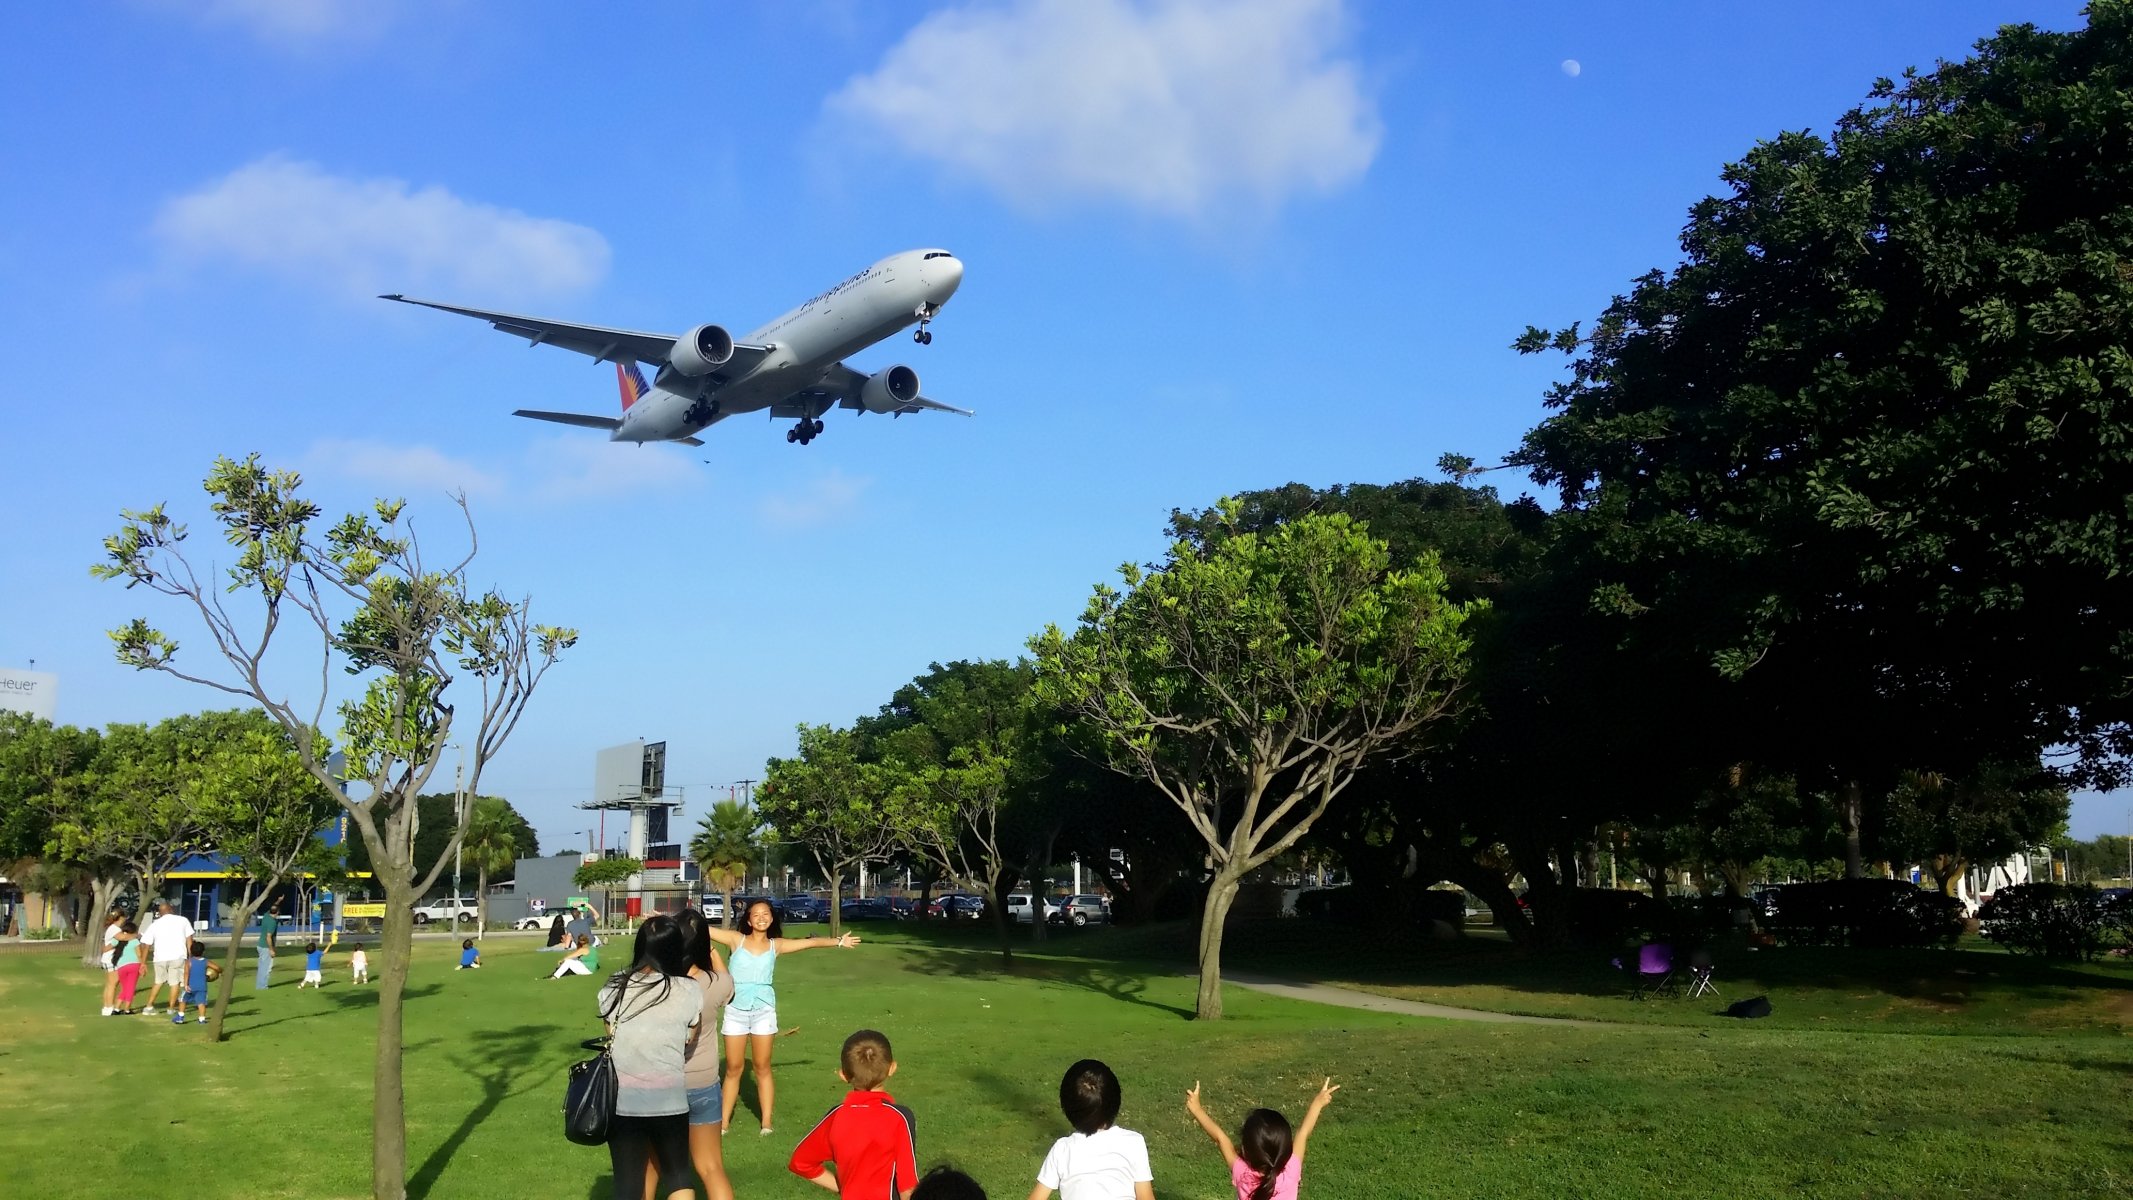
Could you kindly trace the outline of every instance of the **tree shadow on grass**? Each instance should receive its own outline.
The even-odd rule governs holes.
[[[333,1008],[318,1008],[288,1014],[254,1024],[226,1024],[226,1037],[232,1037],[257,1031],[285,1022],[305,1020],[350,1009],[375,1007],[377,1002],[375,990],[351,991],[321,992],[322,996],[332,1002]],[[405,989],[402,1003],[436,994],[442,990],[442,984],[429,983]],[[251,1010],[241,1014],[237,1008],[238,999],[233,997],[232,1004],[227,1020],[233,1022],[242,1016],[249,1015]]]
[[[406,1187],[410,1200],[426,1200],[441,1174],[472,1133],[507,1099],[552,1082],[552,1077],[545,1072],[528,1072],[528,1068],[547,1056],[567,1034],[561,1025],[519,1025],[508,1029],[472,1031],[463,1041],[467,1052],[450,1054],[449,1061],[482,1084],[483,1098],[413,1172]]]
[[[761,1122],[760,1090],[753,1085],[756,1077],[752,1056],[748,1060],[742,1076],[734,1111],[736,1120],[743,1111],[753,1116],[759,1127]],[[778,1070],[815,1065],[818,1060],[811,1057],[788,1057],[778,1052],[777,1048],[805,1035],[800,1032],[801,1027],[795,1026],[789,1029],[790,1039],[783,1033],[774,1045],[773,1069]],[[723,1036],[720,1037],[720,1053],[723,1053]]]
[[[1162,1011],[1186,1020],[1194,1016],[1194,1009],[1150,999],[1146,996],[1148,976],[1165,973],[1157,968],[1141,969],[1138,964],[1097,962],[1089,960],[1019,955],[1011,969],[1004,969],[992,955],[982,952],[910,947],[905,951],[905,970],[930,976],[981,979],[1011,978],[1059,983],[1087,990],[1118,1000]]]

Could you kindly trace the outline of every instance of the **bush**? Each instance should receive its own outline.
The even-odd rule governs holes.
[[[1765,921],[1766,930],[1787,944],[1842,945],[1866,948],[1952,945],[1962,932],[1962,907],[1957,900],[1903,881],[1880,879],[1854,879],[1792,884],[1777,888],[1776,914]]]
[[[2104,947],[2106,935],[2123,922],[2121,904],[2107,904],[2094,887],[2038,882],[2001,888],[1979,912],[1980,924],[1986,936],[2011,950],[2057,960],[2082,961],[2094,958]]]
[[[66,935],[60,927],[48,926],[42,928],[26,930],[23,936],[28,940],[43,941],[57,941]]]

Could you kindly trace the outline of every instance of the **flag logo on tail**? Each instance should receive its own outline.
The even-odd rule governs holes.
[[[648,390],[648,386],[636,362],[616,362],[616,368],[622,408],[626,413],[633,404],[644,397]]]

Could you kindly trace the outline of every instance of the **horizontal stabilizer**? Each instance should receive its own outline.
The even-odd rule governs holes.
[[[513,415],[521,417],[596,429],[615,430],[622,424],[619,418],[595,415],[534,410],[515,410]]]

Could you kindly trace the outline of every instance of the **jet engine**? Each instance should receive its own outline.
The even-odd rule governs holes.
[[[881,413],[894,413],[919,396],[921,383],[915,369],[899,364],[880,371],[868,377],[860,391],[860,405],[866,412]]]
[[[714,324],[705,324],[694,328],[677,340],[669,354],[669,362],[674,370],[685,376],[698,376],[706,374],[727,363],[734,354],[734,339],[724,328]]]

